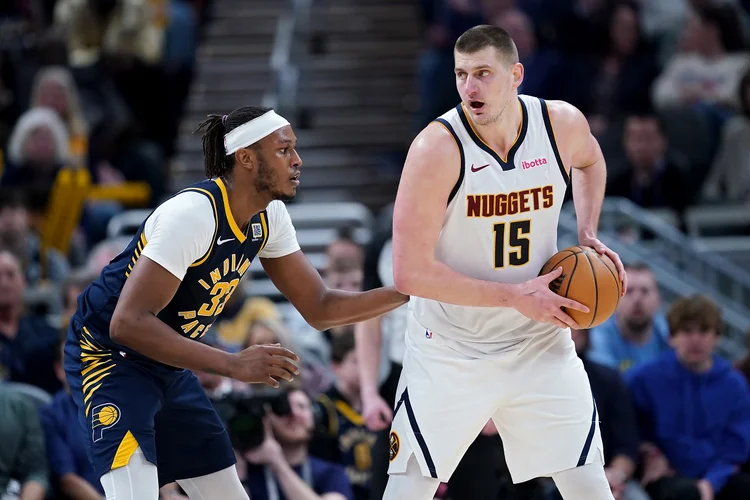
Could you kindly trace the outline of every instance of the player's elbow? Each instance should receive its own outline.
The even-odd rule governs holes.
[[[130,315],[116,309],[113,314],[110,324],[110,329],[109,333],[110,339],[119,344],[128,346],[128,340],[131,336],[131,334],[135,329],[133,325],[133,315]]]
[[[419,295],[415,292],[418,290],[418,275],[415,271],[415,267],[394,258],[394,266],[393,270],[394,276],[394,285],[399,293],[406,295]]]

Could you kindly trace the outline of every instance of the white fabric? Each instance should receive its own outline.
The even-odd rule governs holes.
[[[249,121],[225,134],[224,139],[225,149],[227,155],[234,153],[238,150],[251,145],[275,131],[285,126],[290,125],[288,121],[271,110],[261,116]]]
[[[159,488],[157,466],[147,461],[140,447],[138,447],[130,459],[128,465],[111,470],[102,476],[100,481],[105,492],[105,500],[159,500]]]
[[[553,474],[552,477],[559,492],[564,500],[614,500],[604,469],[602,460],[582,466],[570,469]]]
[[[458,135],[464,153],[463,182],[446,210],[443,226],[435,251],[437,259],[464,275],[480,280],[509,283],[519,283],[535,278],[546,261],[557,252],[557,227],[567,185],[556,159],[552,143],[544,124],[541,103],[537,98],[521,95],[528,113],[527,130],[514,155],[515,168],[504,171],[498,161],[475,143],[455,108],[442,116]],[[428,328],[471,344],[473,349],[491,354],[502,351],[522,339],[542,335],[556,335],[560,331],[554,325],[534,322],[513,308],[466,307],[413,296],[410,301],[419,321]],[[498,208],[516,212],[512,215],[495,215],[495,201],[482,202],[479,208],[480,215],[489,208],[487,215],[477,216],[469,212],[469,198],[480,200],[495,200],[495,195],[501,200],[517,200],[518,204],[500,204]],[[514,244],[515,238],[525,238],[529,249],[529,262],[512,267],[510,257],[519,254],[521,246]],[[504,268],[495,268],[496,239],[503,247]],[[529,234],[522,234],[519,224],[528,222]],[[496,229],[501,222],[505,224],[502,233]],[[446,164],[445,168],[460,168]]]
[[[267,208],[268,221],[269,225],[269,239],[264,248],[259,252],[258,257],[263,258],[278,258],[301,250],[296,237],[296,232],[285,204],[281,201],[276,200],[270,203]]]
[[[248,500],[249,498],[239,479],[235,464],[223,470],[199,477],[179,480],[177,482],[191,500]]]
[[[146,222],[144,232],[147,242],[142,254],[157,263],[179,279],[183,279],[190,265],[204,256],[211,246],[215,230],[215,223],[213,207],[207,196],[193,191],[187,191],[176,195],[158,206]]]
[[[392,426],[399,439],[399,451],[390,463],[389,474],[404,473],[409,456],[414,454],[425,477],[436,473],[438,479],[445,481],[449,479],[465,452],[491,417],[502,437],[507,464],[513,481],[517,483],[576,467],[584,454],[583,464],[603,459],[603,446],[588,377],[576,352],[568,329],[555,336],[529,340],[516,352],[499,354],[493,358],[474,356],[455,350],[456,342],[441,332],[427,330],[411,315],[408,322],[404,363],[397,395],[397,410]],[[427,449],[424,453],[411,420],[414,420]],[[406,388],[409,400],[398,405]],[[588,451],[583,454],[593,428]],[[434,465],[434,471],[430,471],[428,455]]]
[[[207,196],[193,191],[187,191],[177,195],[161,204],[147,220],[144,229],[147,242],[142,254],[163,267],[179,279],[183,279],[190,265],[204,256],[210,248],[214,237],[215,225],[213,206]],[[264,249],[257,255],[262,258],[275,258],[290,254],[300,249],[293,224],[285,205],[280,201],[272,201],[267,208],[269,231],[269,238]]]
[[[440,485],[440,481],[429,477],[424,477],[421,472],[418,464],[412,456],[408,461],[405,473],[392,475],[388,478],[388,482],[382,500],[433,500],[435,494]]]

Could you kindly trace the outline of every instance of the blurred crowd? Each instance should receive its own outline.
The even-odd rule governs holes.
[[[207,0],[14,0],[0,5],[0,316],[0,470],[0,500],[103,499],[103,491],[86,458],[82,430],[61,369],[61,341],[80,292],[121,248],[105,239],[107,222],[124,208],[122,201],[101,199],[84,202],[69,245],[47,245],[54,186],[75,172],[86,172],[95,186],[123,186],[136,181],[149,186],[145,206],[153,206],[165,193],[179,123],[194,70],[196,50],[206,18]],[[607,156],[611,195],[624,196],[647,208],[669,208],[680,214],[693,203],[750,201],[750,54],[745,50],[750,2],[742,0],[421,0],[427,42],[417,62],[421,108],[416,118],[420,127],[458,103],[453,74],[453,42],[465,29],[483,22],[505,27],[515,39],[526,74],[520,91],[549,99],[565,99],[584,111]],[[722,331],[720,309],[706,297],[694,296],[663,305],[654,275],[645,263],[629,262],[629,290],[611,319],[593,330],[572,332],[576,347],[588,373],[599,412],[609,481],[618,500],[750,500],[750,355],[733,367],[714,353]],[[252,283],[231,299],[204,342],[232,352],[254,344],[280,343],[301,355],[301,376],[271,397],[260,389],[210,374],[195,374],[226,421],[235,446],[241,480],[254,500],[366,500],[382,498],[391,445],[388,432],[403,355],[407,306],[363,324],[317,332],[289,307],[252,294]],[[447,485],[441,485],[437,498],[457,500],[557,500],[555,486],[544,478],[513,486],[494,424],[488,421]],[[352,291],[393,284],[390,218],[386,210],[366,248],[345,231],[327,248],[324,277],[329,286]],[[162,487],[162,498],[185,498],[176,483]],[[252,418],[238,421],[237,408],[247,408]]]

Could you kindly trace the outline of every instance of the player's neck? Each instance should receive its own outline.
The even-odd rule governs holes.
[[[223,177],[224,182],[227,187],[227,195],[232,216],[243,231],[246,225],[253,216],[265,209],[272,200],[265,194],[258,193],[252,183],[245,183],[252,187],[245,189],[235,189],[234,185],[239,184],[233,177]]]
[[[294,444],[290,444],[286,445],[282,444],[282,450],[288,464],[292,466],[296,466],[302,464],[308,456],[308,448],[306,443],[298,443]]]
[[[479,125],[473,122],[478,134],[489,146],[503,157],[507,157],[508,152],[513,146],[519,136],[522,125],[523,116],[520,101],[516,95],[508,104],[497,120],[483,125]]]

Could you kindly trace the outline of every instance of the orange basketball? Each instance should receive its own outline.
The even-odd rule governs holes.
[[[608,256],[600,254],[595,249],[588,247],[574,246],[562,250],[551,257],[545,264],[540,272],[540,276],[551,272],[559,267],[563,268],[562,275],[550,284],[550,289],[560,295],[585,305],[590,309],[588,313],[565,309],[565,312],[575,320],[581,328],[592,328],[604,322],[616,311],[621,295],[622,286],[615,264]]]

